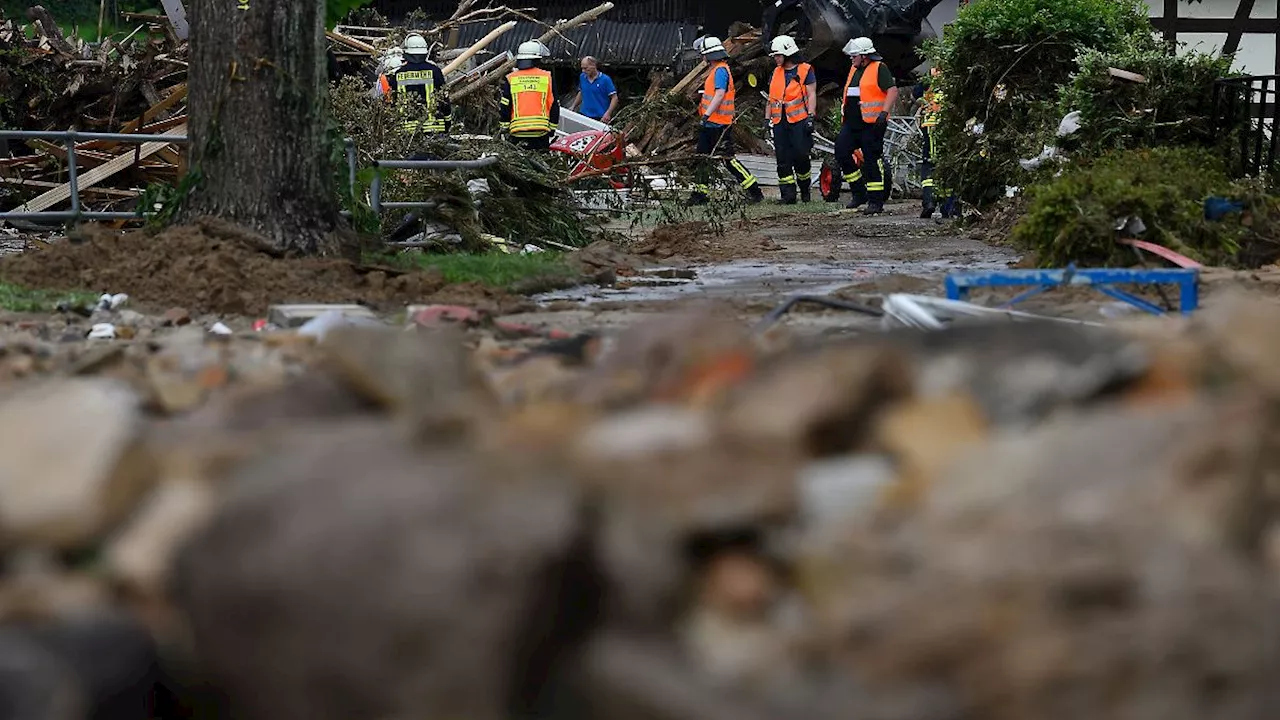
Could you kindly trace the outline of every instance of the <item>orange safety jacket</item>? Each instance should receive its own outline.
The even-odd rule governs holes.
[[[729,125],[733,123],[735,115],[735,103],[736,93],[732,73],[727,62],[722,60],[713,62],[703,88],[699,108],[699,116],[717,125]],[[728,73],[728,84],[723,98],[715,113],[708,116],[708,111],[716,92],[715,83],[715,77],[717,69],[723,67]]]
[[[551,111],[554,100],[552,89],[552,77],[550,72],[539,68],[530,68],[510,73],[506,78],[510,86],[511,102],[511,118],[507,128],[510,135],[514,137],[539,137],[552,133]]]
[[[876,123],[881,112],[888,110],[886,106],[887,91],[880,88],[878,79],[881,61],[873,61],[867,65],[860,81],[860,103],[862,119],[866,123]]]
[[[769,96],[769,120],[771,125],[779,125],[784,115],[788,123],[799,123],[810,117],[807,106],[807,90],[805,82],[812,70],[808,63],[799,63],[796,67],[796,79],[790,82],[786,82],[786,71],[781,67],[776,67],[770,83]]]

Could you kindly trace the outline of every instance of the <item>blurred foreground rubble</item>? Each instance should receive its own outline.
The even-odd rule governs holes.
[[[143,340],[94,341],[69,358],[11,332],[1,359],[10,372],[0,407],[0,531],[7,563],[0,591],[0,696],[24,718],[169,717],[194,707],[241,718],[741,718],[1259,720],[1280,717],[1278,460],[1280,433],[1280,307],[1238,297],[1209,308],[1193,321],[1154,320],[1105,330],[1060,324],[1005,323],[877,334],[818,345],[695,312],[653,320],[608,337],[498,339],[490,325],[331,328],[320,340],[290,331],[213,336],[194,323]]]

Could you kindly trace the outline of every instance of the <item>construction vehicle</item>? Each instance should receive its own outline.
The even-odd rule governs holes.
[[[776,0],[767,4],[764,13],[765,42],[778,35],[791,35],[804,48],[807,60],[818,69],[819,74],[842,79],[849,66],[848,58],[840,51],[847,41],[860,36],[870,37],[898,79],[911,78],[922,63],[918,48],[926,40],[937,36],[927,18],[943,0]]]

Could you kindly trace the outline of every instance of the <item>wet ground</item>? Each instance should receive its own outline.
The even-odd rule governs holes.
[[[854,211],[777,213],[728,229],[716,248],[720,253],[740,235],[743,251],[737,259],[708,261],[672,258],[669,266],[646,269],[635,276],[621,278],[615,287],[584,286],[537,295],[540,312],[521,315],[522,321],[570,328],[626,325],[645,315],[693,303],[711,303],[730,313],[746,317],[758,316],[795,295],[851,294],[874,299],[888,292],[903,292],[943,295],[943,278],[952,271],[1004,269],[1020,258],[1014,251],[986,244],[950,223],[917,218],[918,206],[912,203],[891,204],[887,215],[866,218]],[[857,330],[868,326],[868,318],[841,312],[796,312],[787,318],[789,324],[820,331]]]

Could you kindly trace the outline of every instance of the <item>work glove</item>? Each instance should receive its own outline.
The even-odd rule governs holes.
[[[886,111],[882,111],[877,118],[876,125],[880,127],[887,127],[888,122],[889,118],[889,113]]]

